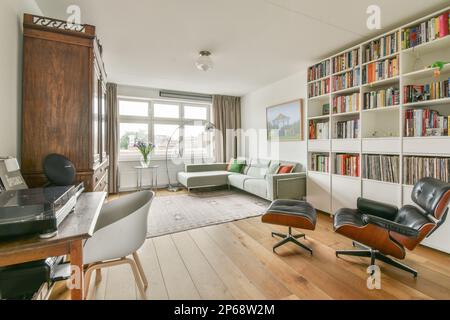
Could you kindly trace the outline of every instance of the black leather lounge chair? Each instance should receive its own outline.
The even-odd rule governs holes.
[[[399,209],[394,206],[362,198],[357,200],[357,209],[344,208],[337,211],[334,217],[334,227],[335,231],[353,240],[356,247],[361,247],[361,250],[347,250],[337,251],[336,255],[347,255],[371,258],[371,265],[375,264],[376,259],[411,273],[417,278],[417,271],[387,256],[391,256],[400,259],[404,259],[406,254],[405,249],[413,250],[426,237],[430,236],[439,226],[443,224],[448,214],[450,198],[450,184],[431,178],[424,178],[415,185],[412,194],[412,199],[418,207],[410,205],[406,205]]]

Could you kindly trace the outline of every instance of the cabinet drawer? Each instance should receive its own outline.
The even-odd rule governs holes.
[[[105,191],[106,188],[108,184],[108,172],[107,169],[103,176],[99,181],[99,182],[95,184],[94,192],[101,192]]]
[[[400,147],[400,138],[366,138],[362,140],[362,153],[379,153],[381,154],[386,153],[399,153]]]

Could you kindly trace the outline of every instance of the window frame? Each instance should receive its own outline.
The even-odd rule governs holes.
[[[212,110],[212,103],[205,103],[205,102],[163,99],[138,98],[125,96],[118,96],[118,115],[119,129],[121,123],[144,123],[148,125],[148,137],[149,141],[155,141],[155,124],[162,124],[175,125],[179,126],[179,141],[184,141],[184,125],[204,125],[209,122],[211,122]],[[148,104],[148,116],[140,116],[120,115],[120,101],[140,102],[144,102]],[[162,118],[154,116],[154,104],[162,104],[179,105],[179,118]],[[184,110],[185,106],[199,107],[206,108],[207,112],[206,120],[196,119],[184,119]],[[119,162],[128,161],[139,161],[141,157],[139,151],[124,152],[121,150],[119,145]],[[212,145],[213,137],[211,134],[210,139],[211,143],[206,146],[206,154],[202,156],[195,155],[190,159],[205,159],[212,158],[213,151],[212,148],[207,146]],[[164,160],[166,155],[159,154],[154,154],[151,159],[160,160]],[[185,154],[183,159],[186,159]]]

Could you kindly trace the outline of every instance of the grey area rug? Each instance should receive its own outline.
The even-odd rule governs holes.
[[[239,220],[262,215],[270,204],[270,202],[243,192],[235,191],[221,191],[194,191],[188,194],[164,196],[157,196],[153,201],[149,215],[148,238],[156,237],[212,225]]]

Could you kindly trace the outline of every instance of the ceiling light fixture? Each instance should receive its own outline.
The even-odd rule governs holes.
[[[200,57],[196,60],[195,64],[198,69],[205,72],[210,71],[214,66],[214,64],[210,56],[211,56],[211,53],[208,51],[200,51],[199,56]]]

